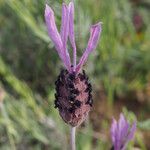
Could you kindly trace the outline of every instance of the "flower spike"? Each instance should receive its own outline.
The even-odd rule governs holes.
[[[116,150],[125,150],[126,147],[128,142],[133,139],[136,128],[136,122],[133,123],[131,127],[129,123],[127,120],[126,120],[123,114],[120,114],[120,118],[118,122],[114,119],[113,120],[111,127],[111,135],[113,146],[113,148],[111,149]]]
[[[101,30],[101,24],[99,23],[91,27],[90,39],[89,39],[87,47],[80,60],[78,65],[76,65],[76,58],[77,56],[75,40],[74,25],[74,3],[70,2],[68,6],[64,3],[63,2],[62,9],[62,17],[60,34],[59,34],[56,26],[54,17],[54,13],[51,8],[47,5],[46,4],[45,13],[45,18],[49,36],[54,44],[57,51],[62,61],[66,68],[62,70],[57,79],[55,83],[56,87],[55,100],[54,105],[55,103],[55,108],[58,108],[60,116],[61,116],[64,121],[74,127],[80,125],[86,118],[93,105],[92,93],[92,86],[84,70],[81,72],[82,67],[84,63],[85,63],[87,59],[89,54],[95,49],[99,39]],[[67,49],[67,46],[68,36],[73,50],[73,63],[71,63],[69,53]]]

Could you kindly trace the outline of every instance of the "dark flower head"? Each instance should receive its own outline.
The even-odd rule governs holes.
[[[120,117],[118,123],[114,118],[111,126],[111,135],[113,146],[113,148],[111,149],[118,150],[125,150],[126,147],[128,142],[133,139],[136,128],[136,122],[134,122],[131,126],[129,123],[125,118],[123,114],[120,114]]]
[[[78,74],[70,73],[66,70],[62,70],[56,82],[56,86],[55,103],[55,108],[58,108],[60,115],[63,119],[64,121],[72,126],[77,126],[81,124],[84,121],[90,110],[93,102],[92,99],[91,94],[91,90],[90,90],[86,90],[90,88],[91,89],[91,84],[88,82],[86,74],[80,73]]]
[[[92,105],[92,96],[91,94],[92,88],[87,76],[84,70],[81,74],[82,67],[87,60],[87,59],[89,55],[96,47],[99,40],[100,35],[101,31],[101,23],[98,23],[92,26],[90,30],[90,37],[86,48],[81,58],[80,59],[78,65],[76,62],[76,46],[75,42],[74,25],[74,3],[70,2],[68,6],[67,5],[63,3],[62,8],[62,17],[60,33],[58,31],[55,22],[54,13],[52,9],[47,5],[46,4],[45,13],[45,18],[49,36],[52,41],[53,42],[58,53],[66,69],[63,70],[58,77],[57,81],[56,82],[55,107],[59,109],[59,112],[64,121],[69,124],[73,126],[76,126],[80,124],[86,117]],[[69,38],[73,51],[73,63],[71,63],[71,61],[69,53],[67,48],[67,44],[68,38]]]

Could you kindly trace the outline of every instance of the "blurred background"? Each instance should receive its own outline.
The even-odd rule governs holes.
[[[93,87],[94,106],[87,120],[77,130],[77,150],[107,150],[111,148],[110,126],[113,117],[117,118],[122,111],[130,121],[138,119],[137,130],[134,140],[128,146],[128,150],[150,150],[150,57],[150,1],[146,0],[79,0],[75,0],[75,29],[78,54],[78,60],[81,55],[88,41],[90,25],[100,21],[103,22],[103,28],[99,45],[95,51],[93,52],[84,68],[89,76]],[[54,82],[63,66],[53,45],[48,36],[44,19],[44,11],[46,2],[52,7],[55,12],[56,21],[59,28],[60,27],[61,17],[61,8],[62,0],[6,0],[0,0],[0,150],[65,150],[69,149],[69,126],[63,122],[54,106]]]

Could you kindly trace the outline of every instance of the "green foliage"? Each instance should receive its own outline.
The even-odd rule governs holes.
[[[5,150],[16,149],[21,150],[25,148],[29,150],[51,149],[58,150],[63,148],[64,150],[69,149],[68,143],[69,139],[69,131],[68,127],[61,119],[57,111],[53,108],[54,92],[54,81],[62,65],[48,36],[44,20],[44,15],[45,1],[35,0],[1,0],[0,3],[0,138],[0,149]],[[148,11],[149,2],[145,0],[134,4],[127,0],[103,0],[99,1],[93,0],[89,0],[83,1],[79,0],[75,0],[75,26],[76,40],[78,52],[78,58],[82,54],[88,41],[90,25],[99,21],[103,22],[103,26],[100,44],[90,57],[85,67],[94,85],[95,97],[102,91],[105,96],[106,103],[110,106],[110,112],[118,102],[128,104],[129,110],[124,106],[123,111],[130,121],[137,119],[137,123],[136,143],[142,150],[146,150],[148,146],[142,137],[142,131],[150,131],[150,120],[146,118],[150,112],[150,105],[149,101],[150,89],[150,53],[149,49],[150,45],[150,14]],[[104,120],[99,124],[95,124],[92,120],[86,125],[78,130],[77,137],[77,148],[80,150],[100,150],[98,149],[107,150],[111,145],[108,137],[108,133],[103,133],[108,127],[108,117],[105,111],[102,115]],[[61,19],[61,5],[62,1],[54,1],[50,0],[46,2],[54,8],[57,25],[60,27]],[[133,22],[133,17],[136,13],[141,15],[142,23],[140,30],[137,31]],[[99,110],[92,110],[97,112],[98,115],[94,118],[96,122],[100,119]],[[133,149],[134,141],[129,144],[129,149]],[[102,128],[99,132],[103,134],[97,132],[98,126]],[[101,99],[97,98],[95,104]],[[113,111],[118,113],[118,109]],[[102,122],[107,122],[103,126]],[[125,102],[121,99],[127,99]]]
[[[150,119],[147,119],[147,120],[139,122],[139,125],[138,123],[139,128],[146,130],[148,130],[149,132],[150,128]]]

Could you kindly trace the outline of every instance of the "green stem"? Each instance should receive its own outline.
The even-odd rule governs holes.
[[[75,137],[76,127],[71,127],[70,135],[71,137],[71,150],[76,150]]]

